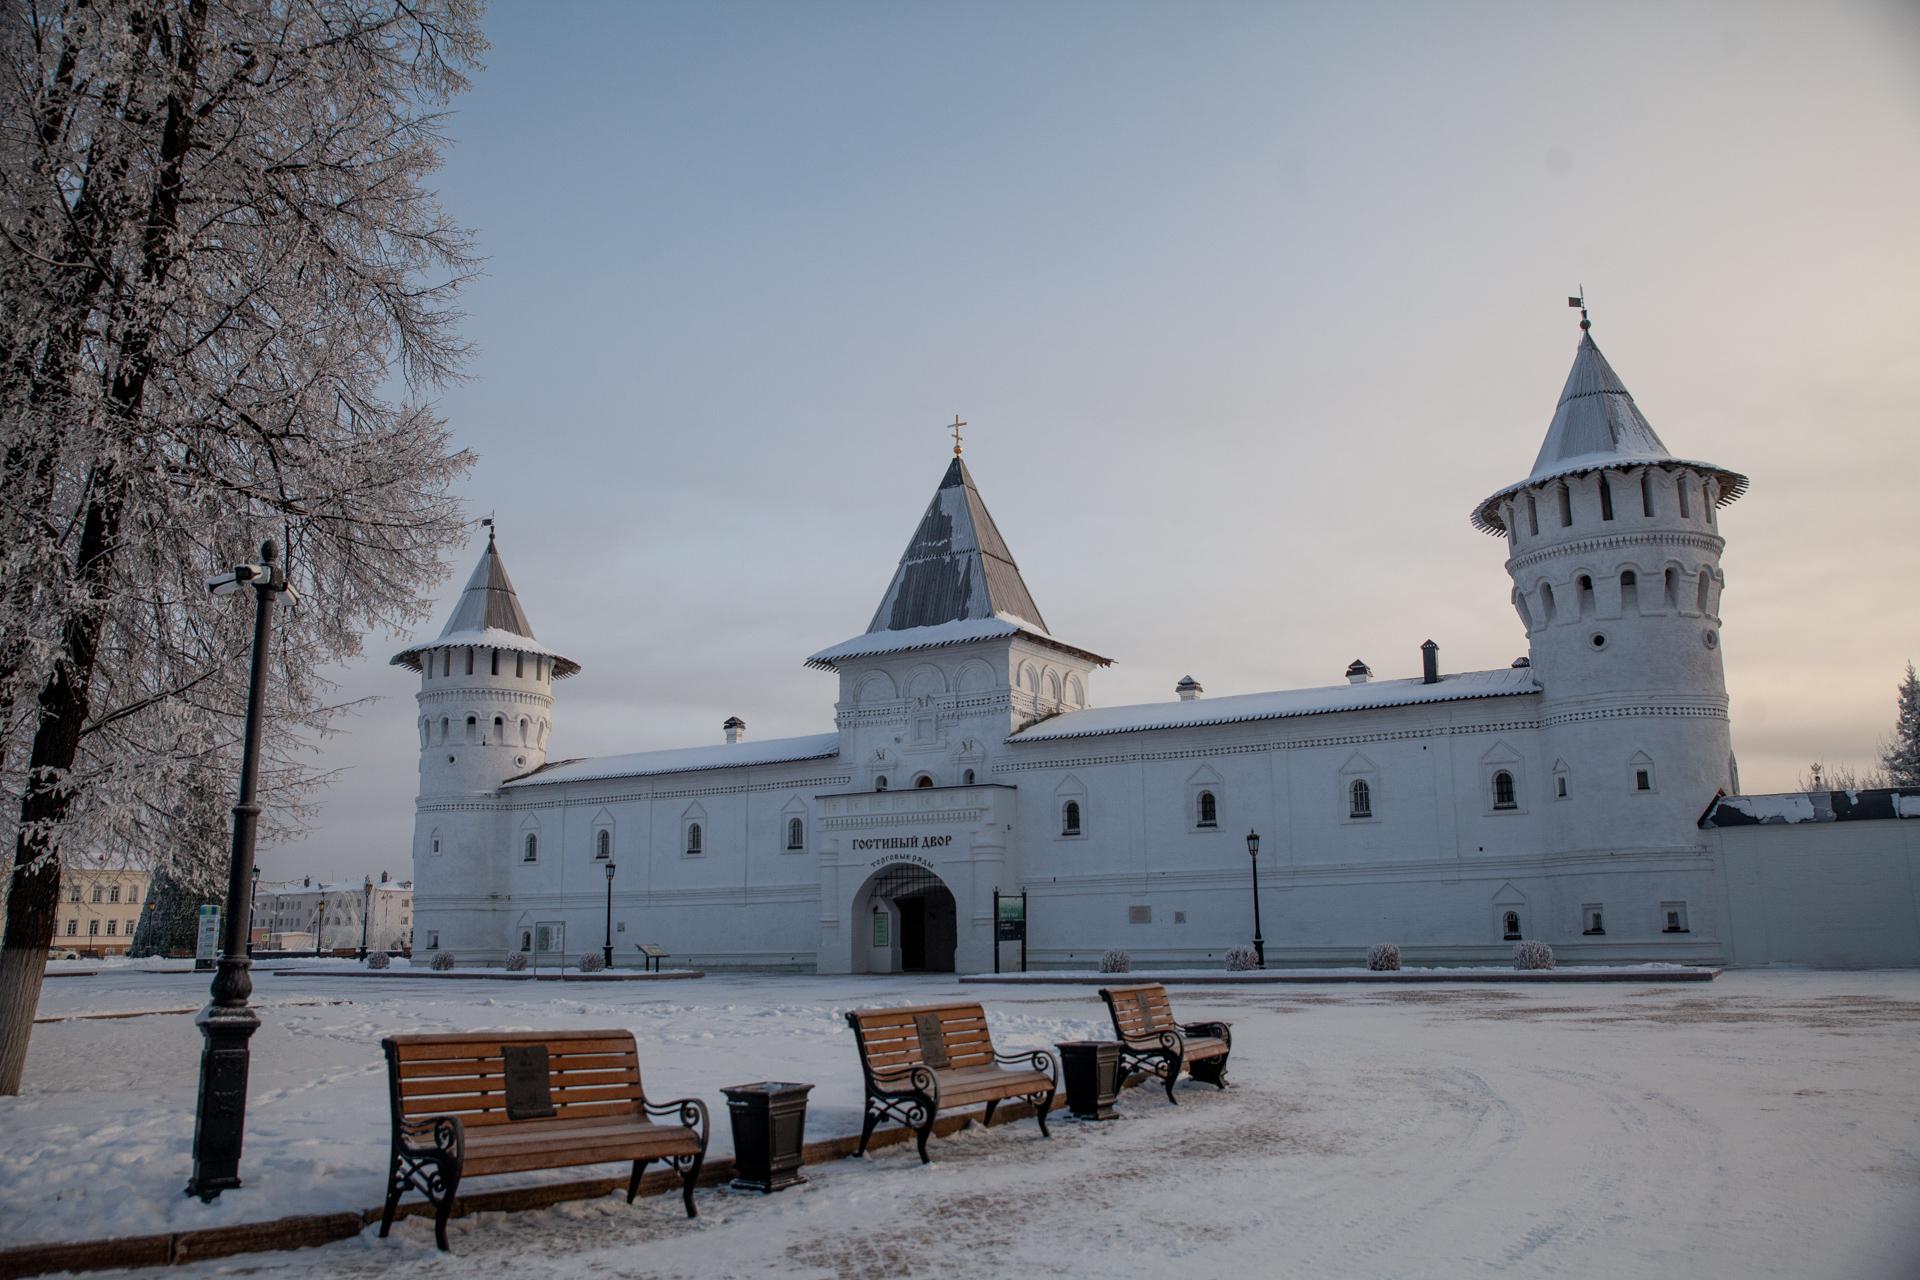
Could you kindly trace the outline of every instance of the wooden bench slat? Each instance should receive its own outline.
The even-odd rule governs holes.
[[[619,1054],[635,1052],[635,1040],[631,1033],[569,1033],[565,1039],[543,1041],[537,1033],[489,1033],[478,1036],[452,1037],[436,1037],[429,1043],[397,1044],[397,1054],[402,1062],[441,1060],[462,1061],[499,1057],[498,1045],[506,1044],[545,1043],[550,1057],[578,1054]]]

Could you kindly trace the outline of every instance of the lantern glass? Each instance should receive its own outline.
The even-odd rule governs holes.
[[[1250,831],[1246,839],[1247,846],[1250,856],[1257,857],[1260,843],[1260,838],[1257,832]]]

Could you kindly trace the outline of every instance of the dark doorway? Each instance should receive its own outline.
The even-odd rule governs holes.
[[[901,964],[904,971],[926,971],[926,897],[914,897],[898,900],[901,942]]]
[[[890,902],[897,924],[898,966],[902,972],[954,972],[957,940],[957,908],[954,896],[931,869],[915,864],[893,864],[877,874],[869,884],[873,902]]]

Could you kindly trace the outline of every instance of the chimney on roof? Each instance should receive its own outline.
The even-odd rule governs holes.
[[[1423,684],[1434,684],[1440,681],[1437,658],[1438,646],[1433,640],[1429,639],[1421,646],[1423,658]]]
[[[1188,702],[1195,700],[1203,691],[1201,684],[1190,675],[1182,676],[1176,687],[1176,693],[1181,701]]]
[[[389,882],[390,877],[388,871],[383,869],[380,878],[380,883],[384,884]]]
[[[303,877],[303,887],[307,887],[310,888],[312,884],[311,875]]]
[[[726,742],[731,745],[744,741],[746,734],[746,722],[738,716],[731,716],[722,724]]]
[[[1363,660],[1356,658],[1346,670],[1345,674],[1349,684],[1363,684],[1369,682],[1372,674],[1371,670]]]
[[[1515,659],[1510,665],[1512,669],[1527,669],[1531,667],[1530,657],[1523,655]]]

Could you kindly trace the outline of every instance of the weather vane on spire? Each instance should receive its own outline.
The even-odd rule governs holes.
[[[1568,303],[1569,307],[1580,309],[1581,313],[1580,329],[1584,332],[1590,331],[1590,322],[1584,296],[1584,285],[1582,284],[1578,295],[1568,297]]]
[[[956,458],[963,455],[961,429],[969,424],[965,422],[956,414],[953,422],[945,428],[952,431],[954,438],[953,452]]]
[[[493,513],[490,512],[489,516],[482,519],[480,523],[488,531],[489,547],[494,546],[495,524]]]

